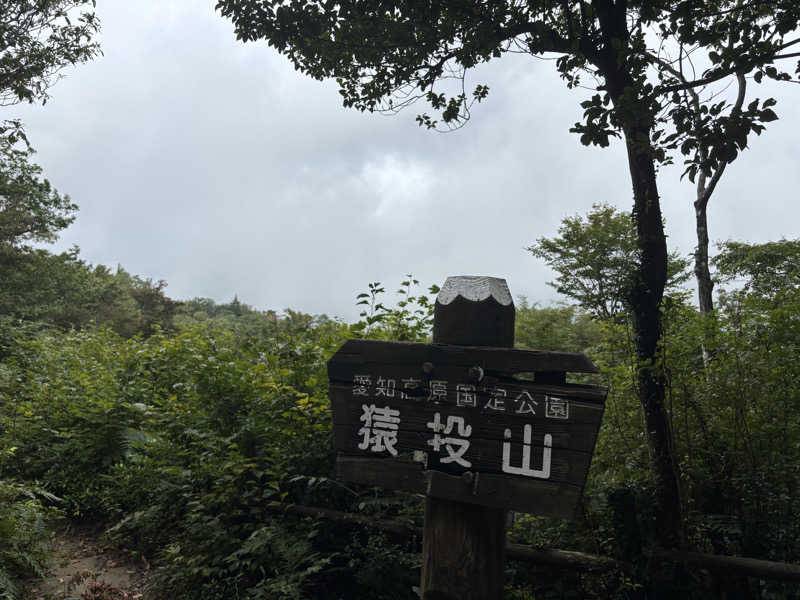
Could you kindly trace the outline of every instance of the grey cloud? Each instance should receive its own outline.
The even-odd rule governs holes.
[[[52,90],[53,99],[45,107],[19,107],[48,178],[82,206],[78,219],[57,247],[79,244],[88,261],[113,265],[120,263],[133,273],[169,281],[168,293],[177,298],[208,296],[224,302],[234,295],[261,308],[291,308],[355,318],[354,296],[371,281],[383,280],[390,290],[410,270],[424,283],[442,283],[452,273],[506,276],[513,294],[546,302],[557,298],[544,283],[553,275],[523,249],[537,238],[554,234],[563,215],[586,212],[597,200],[628,208],[631,202],[624,150],[619,143],[606,150],[584,148],[568,129],[580,116],[579,102],[586,92],[566,90],[550,63],[518,55],[483,66],[471,80],[491,85],[490,97],[473,111],[473,120],[459,132],[443,135],[421,130],[414,122],[415,108],[391,118],[342,109],[334,83],[308,80],[263,44],[243,45],[235,40],[230,26],[204,2],[101,3],[104,57],[74,70]],[[798,235],[795,196],[800,180],[795,132],[800,124],[800,106],[787,89],[778,88],[780,120],[727,173],[711,205],[711,237],[758,240]],[[661,189],[671,242],[686,253],[693,248],[692,186],[678,181],[679,168],[667,168],[662,174]]]

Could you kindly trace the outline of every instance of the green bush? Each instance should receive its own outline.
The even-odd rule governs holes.
[[[127,546],[157,558],[160,595],[187,598],[414,598],[420,571],[416,543],[340,524],[294,517],[276,510],[277,504],[298,503],[420,523],[421,499],[412,495],[348,485],[335,480],[325,361],[352,333],[385,339],[425,340],[429,335],[431,300],[411,294],[412,278],[401,286],[401,305],[395,308],[380,305],[381,284],[371,285],[363,320],[352,329],[334,320],[290,312],[284,317],[257,314],[242,304],[179,320],[178,333],[154,330],[149,337],[124,338],[105,328],[66,332],[5,322],[0,332],[4,355],[0,368],[0,478],[34,483],[60,497],[67,514],[113,524],[110,535]],[[683,479],[690,545],[697,550],[794,562],[800,560],[800,522],[792,516],[800,488],[800,418],[796,411],[799,388],[800,293],[790,287],[768,297],[729,293],[715,314],[704,319],[678,295],[665,304],[663,359],[669,375],[668,407]],[[617,556],[638,563],[634,577],[613,573],[601,576],[565,575],[547,568],[508,564],[509,596],[521,598],[627,598],[648,584],[647,564],[630,548],[654,544],[650,461],[631,366],[631,331],[624,319],[595,321],[571,307],[541,309],[523,304],[518,311],[518,343],[530,347],[587,352],[600,369],[599,381],[610,387],[605,414],[578,519],[565,521],[517,515],[510,538],[521,543]],[[5,544],[14,556],[36,557],[44,531],[40,514],[53,498],[12,483],[1,514],[31,526],[8,528],[19,540]],[[623,539],[615,499],[627,493],[635,506],[632,539]],[[711,576],[692,572],[685,597],[707,598],[717,584]],[[791,598],[786,585],[750,580],[751,592],[764,598]],[[13,582],[39,561],[5,558],[4,582]]]
[[[23,596],[19,580],[35,576],[43,576],[47,557],[47,543],[49,539],[49,533],[45,523],[46,516],[53,516],[53,511],[48,511],[43,505],[43,501],[57,501],[55,497],[36,487],[0,479],[0,600],[17,600]]]
[[[333,480],[333,455],[325,360],[348,334],[346,328],[331,321],[307,320],[296,314],[275,340],[213,329],[213,323],[193,326],[172,337],[157,332],[146,339],[125,339],[107,329],[89,329],[79,332],[46,332],[19,344],[5,366],[9,372],[0,387],[3,398],[3,443],[17,449],[3,464],[3,473],[41,482],[63,498],[70,516],[115,522],[112,535],[162,558],[161,584],[165,593],[198,598],[226,597],[247,591],[254,597],[301,597],[302,589],[325,577],[341,550],[339,538],[322,553],[313,550],[313,533],[322,526],[302,523],[287,524],[284,517],[271,511],[268,504],[291,501],[353,509],[360,495]],[[307,539],[307,552],[286,537],[290,528],[294,539]]]

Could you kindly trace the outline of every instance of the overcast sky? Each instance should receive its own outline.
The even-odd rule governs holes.
[[[505,277],[513,294],[546,304],[560,299],[545,283],[554,275],[524,249],[541,236],[554,236],[564,215],[585,214],[594,202],[607,202],[629,211],[632,202],[624,149],[620,143],[609,149],[585,148],[568,129],[580,116],[583,92],[569,91],[557,76],[552,62],[508,55],[475,72],[471,81],[490,85],[490,94],[464,129],[444,135],[418,128],[413,108],[395,118],[342,109],[335,82],[316,82],[301,75],[264,43],[243,45],[235,40],[231,24],[213,12],[213,0],[140,0],[134,2],[98,1],[104,56],[70,71],[53,89],[47,105],[4,108],[5,117],[21,116],[48,179],[81,206],[76,223],[64,232],[56,250],[79,244],[82,257],[94,264],[120,265],[134,274],[167,281],[172,298],[210,297],[222,303],[237,297],[259,309],[291,309],[355,319],[354,297],[372,281],[383,281],[392,291],[409,271],[427,285],[461,273]],[[751,86],[751,95],[776,96],[780,118],[727,172],[709,205],[710,238],[758,242],[799,235],[800,88],[789,85],[771,88]],[[688,254],[694,246],[692,187],[676,168],[663,170],[659,180],[670,246]]]

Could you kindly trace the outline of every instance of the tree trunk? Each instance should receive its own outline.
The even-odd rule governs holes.
[[[697,247],[694,256],[694,271],[698,288],[699,309],[701,316],[708,316],[713,310],[713,282],[711,278],[709,267],[708,247],[709,243],[707,219],[707,208],[709,196],[703,186],[697,186],[703,188],[694,203],[696,222]],[[711,360],[711,356],[706,339],[707,333],[704,328],[703,335],[703,341],[701,349],[704,367],[708,369]],[[701,182],[705,179],[703,175]]]
[[[655,521],[657,540],[666,548],[681,547],[683,539],[683,528],[678,470],[671,427],[665,408],[666,377],[660,355],[662,325],[660,308],[667,279],[667,248],[660,205],[651,135],[654,119],[649,101],[641,95],[626,62],[614,48],[623,40],[630,41],[625,9],[610,2],[600,4],[598,15],[604,35],[604,46],[594,60],[603,77],[625,139],[634,201],[632,216],[636,226],[639,260],[628,289],[628,297],[632,318],[639,402],[642,408],[655,479],[656,502]]]
[[[713,282],[710,274],[708,252],[709,241],[707,219],[707,199],[701,196],[694,202],[696,222],[697,247],[695,253],[694,270],[698,287],[698,296],[700,313],[705,315],[713,311]]]
[[[615,117],[624,134],[634,198],[633,217],[636,227],[639,252],[639,261],[630,283],[628,299],[632,315],[639,402],[642,407],[656,485],[656,534],[660,544],[668,548],[681,547],[683,539],[682,517],[678,469],[670,423],[665,408],[666,377],[660,355],[662,328],[660,307],[667,278],[667,249],[660,206],[651,136],[654,121],[653,106],[631,73],[639,68],[628,63],[625,53],[617,49],[631,44],[625,3],[605,1],[596,3],[602,38],[602,44],[590,60],[596,65],[615,108]]]
[[[662,329],[660,306],[667,277],[667,249],[657,187],[654,160],[650,150],[649,127],[637,124],[624,127],[634,199],[633,217],[637,228],[640,259],[633,277],[629,294],[633,323],[639,401],[642,406],[654,470],[657,496],[656,529],[660,543],[666,547],[679,547],[683,539],[679,479],[670,423],[665,408],[665,376],[659,354]]]
[[[698,287],[698,297],[700,313],[705,316],[713,311],[713,282],[711,278],[709,268],[708,247],[709,243],[707,217],[707,207],[711,197],[725,171],[727,163],[723,161],[717,163],[709,179],[704,171],[699,172],[698,177],[696,198],[694,203],[696,222],[697,247],[695,253],[694,271]],[[736,101],[731,109],[730,118],[736,117],[740,114],[746,94],[747,83],[743,73],[737,72],[737,79],[738,91]],[[699,95],[695,91],[691,91],[692,101],[692,106],[697,124],[697,137],[702,139],[701,116],[701,107]],[[698,152],[700,159],[704,160],[708,157],[709,149],[701,142]],[[708,365],[709,356],[704,344],[703,351],[704,365]]]

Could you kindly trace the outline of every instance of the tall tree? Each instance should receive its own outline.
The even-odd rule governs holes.
[[[777,103],[773,97],[762,102],[757,98],[745,106],[748,90],[748,74],[752,74],[752,83],[761,84],[763,79],[798,83],[797,78],[776,66],[780,60],[800,57],[800,53],[786,50],[800,42],[800,37],[784,41],[784,37],[797,29],[798,21],[797,9],[786,2],[748,2],[738,0],[721,7],[729,16],[715,25],[721,26],[722,39],[701,60],[706,59],[713,65],[698,79],[696,75],[695,47],[681,45],[648,53],[648,59],[654,62],[676,82],[669,115],[675,126],[675,132],[668,136],[669,148],[678,148],[686,158],[684,172],[695,185],[694,209],[697,244],[694,255],[694,270],[697,283],[700,313],[707,314],[713,310],[713,282],[709,267],[709,235],[707,211],[709,202],[727,168],[747,146],[750,133],[761,134],[766,123],[777,120],[778,116],[771,107]],[[720,97],[730,85],[735,91],[730,101]],[[751,45],[753,57],[749,60],[741,55],[741,49],[748,50]],[[794,73],[800,73],[800,62]],[[710,10],[717,11],[716,4]]]
[[[549,282],[558,292],[572,299],[596,318],[605,319],[615,319],[626,311],[630,285],[635,272],[638,258],[637,236],[629,215],[624,214],[608,204],[595,204],[585,218],[579,215],[563,218],[556,237],[551,238],[543,237],[527,249],[535,256],[544,260],[557,274],[556,282]],[[688,279],[688,261],[673,251],[668,256],[668,275],[665,289],[676,289]]]
[[[73,222],[78,207],[70,201],[69,196],[62,196],[52,187],[48,180],[41,177],[43,169],[31,162],[32,150],[17,148],[8,141],[0,139],[0,254],[27,248],[27,243],[33,241],[43,241],[50,242],[56,239],[57,233]]]
[[[694,129],[693,135],[698,142],[695,148],[687,147],[686,152],[694,151],[694,157],[688,160],[687,172],[691,181],[697,183],[693,202],[697,243],[694,255],[694,272],[698,289],[698,301],[700,312],[706,315],[713,310],[713,283],[709,267],[709,253],[708,204],[728,165],[746,145],[750,128],[759,135],[763,128],[761,124],[744,120],[740,132],[736,132],[746,93],[747,80],[740,71],[736,76],[737,96],[726,115],[719,103],[710,110],[703,111],[704,105],[697,90],[688,87],[681,95],[682,106],[676,110],[686,110],[686,118]],[[731,146],[722,153],[710,151],[712,135],[728,140]],[[762,106],[762,122],[772,121],[771,99]],[[676,76],[683,80],[682,69],[676,69]]]
[[[728,165],[733,162],[746,147],[751,133],[759,135],[765,128],[764,124],[777,119],[777,115],[772,108],[776,103],[775,98],[768,98],[762,104],[758,98],[744,107],[749,84],[743,69],[735,73],[735,100],[728,102],[724,100],[714,101],[721,90],[688,87],[672,97],[676,105],[670,110],[677,129],[670,137],[673,146],[679,147],[686,158],[684,174],[695,184],[695,196],[693,200],[697,244],[694,254],[694,271],[697,284],[699,309],[702,314],[709,314],[714,308],[713,295],[714,284],[709,267],[709,244],[708,205]],[[661,61],[662,67],[684,85],[691,81],[686,72],[695,69],[691,59],[685,52],[679,51],[677,57],[670,61],[657,56],[651,59]],[[796,81],[791,75],[772,66],[754,71],[753,79],[758,85],[765,77],[781,81]],[[733,43],[735,31],[731,31],[729,39]],[[779,58],[786,58],[798,55],[789,53]],[[706,101],[701,98],[701,93],[705,93]]]
[[[93,38],[99,30],[99,22],[94,12],[95,0],[0,0],[0,107],[23,102],[46,101],[48,88],[58,79],[60,71],[65,67],[89,60],[100,52],[99,45]],[[21,131],[19,121],[0,121],[0,134],[6,134],[16,137]]]
[[[427,100],[435,115],[420,114],[417,121],[428,127],[457,125],[469,116],[471,105],[486,98],[489,88],[480,84],[468,95],[464,86],[449,94],[447,84],[462,80],[470,68],[516,50],[536,55],[557,53],[556,67],[569,86],[585,85],[582,76],[594,77],[596,94],[583,103],[584,119],[572,128],[585,144],[608,145],[611,137],[622,137],[627,150],[639,258],[629,290],[636,350],[638,391],[653,459],[657,500],[659,504],[657,529],[662,544],[674,546],[681,542],[682,523],[679,482],[669,421],[665,409],[665,374],[658,357],[662,332],[660,306],[667,278],[668,255],[656,176],[657,164],[666,161],[677,140],[664,134],[677,118],[669,109],[678,92],[771,66],[786,49],[800,41],[788,37],[797,26],[800,7],[795,0],[772,0],[767,11],[760,10],[764,3],[727,0],[542,0],[485,2],[477,0],[434,0],[427,2],[344,1],[218,0],[217,9],[234,23],[237,37],[244,41],[264,40],[291,59],[297,69],[314,78],[336,77],[345,105],[362,110],[397,110],[419,99]],[[706,54],[712,67],[692,81],[681,81],[664,66],[658,49],[673,47]],[[692,130],[685,132],[681,144],[694,143]],[[755,123],[764,116],[756,112],[750,117]]]

